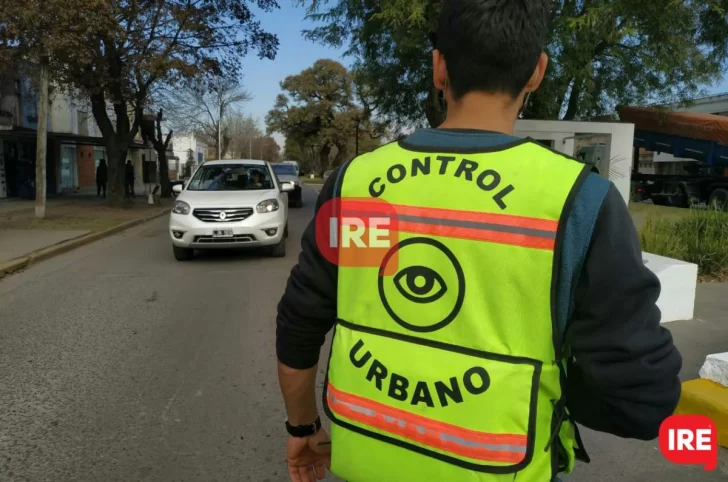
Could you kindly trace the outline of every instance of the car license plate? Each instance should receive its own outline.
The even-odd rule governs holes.
[[[213,230],[213,237],[218,238],[226,238],[233,237],[233,230],[231,229],[221,229],[217,230]]]

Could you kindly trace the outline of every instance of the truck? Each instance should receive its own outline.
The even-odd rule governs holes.
[[[634,192],[640,198],[650,199],[656,205],[680,207],[709,207],[721,210],[728,210],[728,117],[710,114],[702,114],[683,112],[672,112],[656,108],[623,106],[618,108],[620,120],[635,124],[633,170],[631,178]],[[696,160],[684,165],[685,174],[645,174],[640,172],[638,158],[640,148],[653,152],[670,154],[678,158]]]

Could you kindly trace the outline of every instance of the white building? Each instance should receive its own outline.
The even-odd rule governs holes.
[[[178,159],[169,161],[170,177],[176,177],[180,179],[187,175],[191,175],[198,166],[205,162],[205,154],[206,144],[201,141],[192,133],[187,135],[173,136],[171,149],[174,155]],[[185,167],[189,164],[190,168],[185,175]]]
[[[108,158],[101,132],[91,112],[90,104],[84,99],[77,99],[59,89],[50,99],[50,118],[48,128],[50,138],[51,134],[66,135],[60,146],[56,192],[71,192],[95,189],[95,173],[100,160]],[[153,148],[144,145],[140,134],[138,134],[134,143],[127,152],[127,160],[131,160],[135,169],[135,193],[142,193],[145,189],[143,174],[143,161],[156,161],[156,154]],[[115,121],[113,110],[109,107],[108,111],[111,121]]]

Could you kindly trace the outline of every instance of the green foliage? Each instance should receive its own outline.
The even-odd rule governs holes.
[[[348,147],[355,138],[357,126],[371,137],[379,137],[379,127],[369,121],[367,109],[359,107],[355,102],[355,80],[341,63],[332,60],[322,59],[315,62],[313,66],[296,75],[287,77],[280,85],[285,93],[278,96],[275,106],[265,118],[269,133],[278,132],[286,137],[286,158],[291,159],[298,159],[307,161],[309,169],[319,170],[327,168],[333,154],[333,165],[339,165],[350,157]],[[366,135],[362,135],[359,141],[366,140]]]
[[[646,252],[698,264],[700,277],[725,280],[728,275],[728,213],[712,210],[691,210],[690,214],[680,219],[668,219],[656,217],[648,218],[640,233],[641,248]]]
[[[712,84],[721,78],[727,54],[728,22],[726,18],[727,0],[655,0],[636,2],[632,0],[555,0],[553,14],[553,33],[545,49],[551,60],[542,88],[531,97],[525,113],[525,117],[555,119],[559,118],[578,119],[611,113],[616,104],[628,104],[662,100],[680,101],[696,95],[705,84]],[[429,33],[435,29],[439,3],[435,0],[365,0],[354,2],[347,0],[298,0],[309,7],[309,17],[319,22],[319,26],[306,32],[308,38],[336,46],[348,41],[348,53],[355,57],[358,74],[369,86],[370,100],[377,113],[400,125],[440,124],[443,113],[436,100],[432,85]]]

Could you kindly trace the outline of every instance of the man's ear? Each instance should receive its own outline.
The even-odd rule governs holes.
[[[535,92],[540,86],[543,80],[548,64],[549,60],[548,55],[544,52],[542,52],[536,67],[528,83],[527,83],[525,91],[529,93]]]
[[[434,49],[432,53],[433,71],[433,82],[435,87],[439,90],[444,91],[447,85],[447,78],[448,76],[445,58],[438,49]]]

